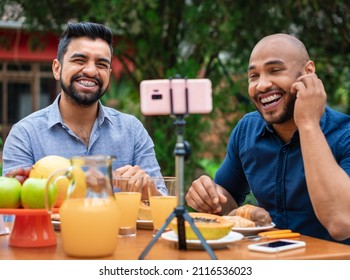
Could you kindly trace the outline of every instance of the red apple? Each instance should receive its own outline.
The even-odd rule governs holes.
[[[21,182],[15,178],[1,176],[0,179],[0,208],[18,208],[20,204]]]
[[[22,184],[21,197],[21,203],[24,208],[35,209],[41,209],[45,208],[45,204],[46,188],[47,179],[43,178],[29,178]],[[49,189],[49,206],[53,205],[57,199],[58,192],[56,186],[51,186]]]

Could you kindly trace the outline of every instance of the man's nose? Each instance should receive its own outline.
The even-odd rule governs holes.
[[[84,67],[82,71],[83,71],[84,74],[90,77],[94,77],[98,75],[98,69],[95,63],[93,62],[88,62]]]
[[[272,83],[270,79],[267,79],[269,78],[263,75],[260,75],[258,83],[256,89],[261,92],[265,92],[267,89],[271,87]]]

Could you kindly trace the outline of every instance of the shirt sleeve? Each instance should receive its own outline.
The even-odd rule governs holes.
[[[15,124],[12,128],[4,143],[3,156],[3,167],[2,174],[4,175],[14,169],[21,168],[26,168],[31,166],[34,164],[33,159],[31,146],[29,142],[30,137],[28,137],[26,130],[18,124]]]
[[[336,161],[337,161],[342,169],[350,176],[350,136],[349,134],[346,130],[341,137],[338,137],[341,139],[335,148],[335,151],[331,151],[334,153]]]
[[[156,154],[154,148],[154,143],[147,131],[143,125],[139,120],[135,118],[135,120],[133,124],[135,133],[134,154],[133,165],[138,165],[144,170],[145,170],[148,175],[152,177],[160,177],[162,176],[160,167],[156,157]],[[157,186],[158,190],[163,194],[167,193],[165,186]]]

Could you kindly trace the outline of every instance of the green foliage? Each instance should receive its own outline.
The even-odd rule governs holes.
[[[139,111],[139,83],[145,79],[169,78],[177,74],[191,78],[208,77],[213,83],[213,112],[207,116],[190,115],[187,119],[185,139],[192,145],[192,155],[186,165],[186,177],[188,181],[199,173],[203,167],[199,161],[203,153],[210,151],[212,159],[222,160],[229,135],[232,129],[243,114],[254,109],[251,104],[247,95],[246,71],[251,49],[260,38],[271,33],[290,33],[302,39],[309,51],[311,59],[315,60],[318,74],[323,81],[327,92],[328,104],[350,114],[349,90],[350,72],[349,66],[350,56],[350,1],[287,0],[282,2],[274,0],[260,1],[245,1],[179,0],[175,1],[167,0],[113,0],[107,1],[77,0],[56,1],[50,0],[2,0],[0,4],[0,13],[8,3],[20,3],[24,11],[17,16],[25,15],[27,27],[43,30],[55,30],[59,33],[68,20],[80,21],[85,20],[99,22],[110,26],[116,35],[114,52],[124,67],[124,77],[119,81],[113,81],[110,88],[103,101],[125,112],[134,114],[142,120],[154,141],[158,158],[165,174],[173,174],[175,161],[173,153],[176,137],[171,118],[165,117],[142,117]],[[213,130],[219,126],[218,120],[224,120],[223,129],[216,136],[219,142],[213,149],[209,142],[204,146],[201,137],[211,134]],[[132,72],[128,67],[130,61],[134,67]]]
[[[216,162],[212,160],[208,159],[202,159],[198,161],[199,164],[203,169],[206,174],[212,178],[214,178],[216,172],[220,165],[220,162]]]
[[[251,191],[247,196],[243,204],[246,204],[257,205],[257,202],[253,194],[252,193]]]

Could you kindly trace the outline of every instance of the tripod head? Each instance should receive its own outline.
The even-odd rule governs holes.
[[[186,122],[183,115],[179,116],[177,116],[173,123],[173,124],[176,128],[177,138],[177,143],[175,146],[174,153],[175,157],[176,155],[183,156],[185,161],[188,161],[190,157],[191,153],[191,147],[189,142],[185,140],[184,139],[184,133]]]

